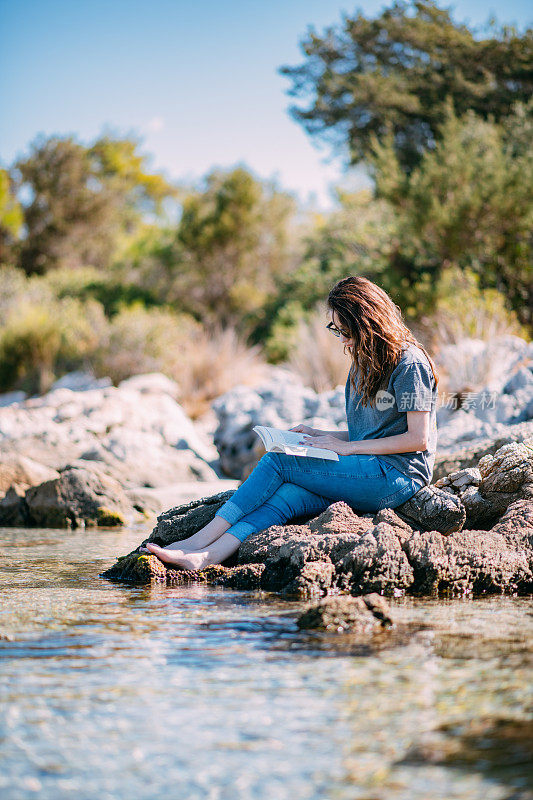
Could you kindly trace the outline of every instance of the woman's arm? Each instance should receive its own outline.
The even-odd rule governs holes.
[[[333,450],[341,455],[364,454],[372,454],[376,455],[423,451],[427,449],[429,434],[429,411],[408,411],[407,415],[408,431],[397,435],[372,439],[349,441],[347,431],[324,432],[316,436],[302,434],[302,443]]]
[[[349,441],[349,431],[325,431],[307,426],[303,424],[299,424],[289,429],[290,431],[301,432],[305,435],[312,436],[320,436],[331,435],[342,441]]]
[[[427,450],[429,434],[429,411],[408,411],[407,418],[408,430],[404,433],[387,437],[349,442],[345,454],[387,454],[422,451]]]
[[[323,431],[316,429],[316,435],[330,435],[334,437],[343,441],[349,441],[349,431],[345,430],[346,431]]]

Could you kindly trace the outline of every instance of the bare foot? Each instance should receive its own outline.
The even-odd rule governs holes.
[[[162,548],[149,542],[146,547],[150,552],[160,558],[163,562],[180,566],[186,570],[197,570],[201,569],[209,564],[209,555],[207,552],[189,553],[185,553],[176,549]]]
[[[177,541],[168,545],[163,549],[167,550],[171,550],[175,551],[184,555],[190,552],[194,552],[195,551],[188,550],[183,547],[181,541]],[[139,553],[147,553],[152,551],[147,549],[147,544],[143,547],[139,548]]]

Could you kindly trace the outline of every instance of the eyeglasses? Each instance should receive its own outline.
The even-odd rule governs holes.
[[[332,332],[336,337],[340,337],[341,333],[346,337],[344,338],[350,338],[350,334],[348,334],[338,329],[333,323],[334,322],[331,322],[326,325],[326,328]]]

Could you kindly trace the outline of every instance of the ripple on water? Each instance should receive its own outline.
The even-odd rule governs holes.
[[[298,630],[294,620],[299,604],[268,596],[203,586],[138,588],[107,584],[97,576],[117,555],[134,547],[145,532],[0,531],[1,630],[12,637],[0,643],[0,793],[3,798],[161,798],[256,798],[338,800],[525,799],[533,787],[525,754],[530,745],[532,603],[526,597],[444,601],[401,599],[393,602],[395,619],[405,625],[371,646],[346,637]]]

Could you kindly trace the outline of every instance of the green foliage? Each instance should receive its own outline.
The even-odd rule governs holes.
[[[84,362],[85,358],[92,353],[98,342],[98,323],[102,323],[103,315],[100,308],[96,306],[82,308],[76,301],[68,300],[46,304],[25,300],[10,311],[4,325],[0,330],[0,388],[4,390],[21,388],[30,393],[41,393],[47,390],[55,378],[57,371],[64,372]]]
[[[109,376],[115,384],[132,375],[148,372],[161,371],[172,375],[177,356],[185,341],[200,335],[200,326],[189,316],[176,314],[168,310],[160,308],[146,309],[140,303],[128,307],[124,307],[110,320],[103,333],[93,354],[91,362],[97,374]]]
[[[420,160],[426,150],[432,148],[444,118],[446,98],[451,98],[459,115],[471,110],[482,118],[492,117],[496,122],[506,117],[515,101],[527,101],[533,91],[531,67],[533,52],[533,30],[521,34],[506,26],[498,27],[495,22],[486,38],[475,37],[468,27],[453,22],[448,8],[440,8],[431,0],[396,1],[375,19],[368,19],[361,13],[351,16],[344,14],[340,25],[328,27],[321,36],[311,29],[301,44],[307,61],[296,67],[283,66],[280,71],[292,80],[290,95],[310,102],[306,107],[291,106],[291,113],[311,135],[318,135],[347,152],[353,164],[367,159],[373,135],[380,139],[389,133],[402,170],[409,172]]]
[[[175,195],[175,190],[160,176],[145,171],[146,157],[137,154],[138,143],[130,140],[99,139],[89,148],[68,137],[41,137],[34,142],[27,157],[19,160],[12,171],[17,187],[31,198],[23,204],[24,221],[27,232],[21,245],[20,264],[28,274],[41,274],[59,266],[74,268],[87,265],[106,268],[119,250],[121,238],[132,233],[147,211],[157,212],[163,199]]]
[[[182,214],[177,233],[180,259],[175,268],[175,279],[172,295],[186,297],[190,311],[200,320],[227,325],[239,324],[242,316],[261,306],[275,282],[288,268],[291,256],[288,229],[289,218],[294,210],[294,201],[290,196],[277,190],[274,185],[257,181],[247,170],[239,167],[228,172],[214,171],[207,176],[205,189],[191,193],[184,201]]]
[[[433,348],[443,343],[458,342],[465,338],[479,338],[487,341],[498,335],[513,334],[527,339],[529,334],[527,329],[519,323],[516,313],[510,310],[504,296],[497,289],[481,289],[479,275],[469,268],[451,267],[442,273],[436,288],[436,300],[434,310],[430,317],[420,320],[425,330],[425,339],[429,342],[433,340]]]
[[[379,281],[386,264],[383,254],[394,229],[395,221],[393,212],[388,203],[382,200],[375,201],[368,190],[352,193],[337,191],[340,208],[325,217],[316,217],[314,228],[307,234],[302,262],[294,271],[282,278],[276,290],[256,313],[249,315],[248,324],[252,330],[250,341],[255,343],[262,342],[267,356],[271,362],[280,362],[288,358],[296,330],[301,322],[310,321],[318,304],[323,302],[334,283],[343,277],[352,274],[361,274]]]
[[[70,270],[61,268],[50,273],[47,277],[47,282],[59,299],[67,297],[74,297],[84,301],[92,298],[96,300],[102,305],[106,315],[112,318],[122,307],[141,304],[146,307],[160,306],[160,301],[151,290],[140,285],[131,283],[125,283],[118,280],[111,274],[105,274],[94,268],[82,268],[78,270]]]
[[[472,270],[479,276],[481,288],[494,288],[507,295],[522,324],[533,323],[533,245],[531,234],[533,223],[533,152],[524,146],[524,129],[531,126],[532,102],[527,108],[521,105],[515,109],[514,125],[510,117],[505,127],[479,118],[471,112],[459,118],[449,103],[436,148],[425,154],[417,168],[408,177],[401,171],[392,138],[388,137],[381,143],[374,137],[372,157],[377,196],[391,203],[397,218],[395,236],[389,255],[389,269],[384,276],[389,288],[397,292],[400,305],[409,307],[413,315],[431,312],[436,299],[436,287],[442,273],[452,267]]]
[[[15,258],[15,247],[22,225],[23,219],[22,210],[12,189],[10,177],[7,171],[0,168],[0,264],[5,263]]]

